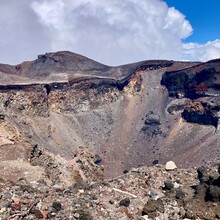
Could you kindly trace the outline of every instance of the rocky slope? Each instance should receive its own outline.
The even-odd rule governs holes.
[[[185,219],[205,219],[207,220],[220,219],[220,165],[201,167],[196,171],[192,169],[171,169],[158,164],[155,167],[142,167],[137,169],[133,169],[124,175],[116,178],[99,182],[84,182],[77,186],[63,187],[57,184],[50,186],[46,184],[43,180],[29,183],[26,179],[22,178],[15,182],[7,182],[1,179],[0,185],[1,189],[0,212],[1,219],[25,219],[29,220],[36,219],[54,219],[89,220],[96,219],[101,220],[112,219],[116,220],[119,219],[126,220],[130,219],[139,220],[153,220],[151,219],[163,220],[174,219],[172,220]]]
[[[104,176],[111,177],[122,174],[125,170],[145,164],[152,164],[158,162],[163,163],[171,159],[175,161],[178,166],[186,167],[200,165],[205,162],[219,160],[219,137],[218,133],[219,121],[219,79],[220,60],[215,60],[205,63],[180,62],[168,61],[146,61],[115,67],[110,67],[100,64],[85,57],[69,52],[57,52],[38,56],[37,60],[24,63],[14,66],[0,64],[0,143],[2,175],[8,178],[8,169],[12,178],[19,173],[29,173],[30,177],[37,172],[30,172],[33,168],[29,162],[29,153],[36,145],[55,158],[65,161],[71,161],[74,157],[74,151],[78,146],[88,147],[93,154],[99,157],[99,163],[105,166]],[[43,173],[45,168],[41,167]]]
[[[41,218],[64,219],[146,219],[150,218],[169,219],[197,218],[204,219],[220,218],[219,209],[219,166],[198,169],[198,175],[192,167],[219,162],[220,143],[219,129],[220,107],[220,60],[213,60],[206,63],[181,62],[161,60],[146,61],[115,67],[106,66],[79,55],[69,52],[56,52],[38,56],[38,60],[25,62],[15,66],[0,64],[0,151],[1,197],[0,218],[5,219],[37,219]],[[178,166],[178,170],[168,171],[160,165],[172,159]],[[165,194],[158,201],[153,198]],[[152,164],[157,166],[146,167]]]

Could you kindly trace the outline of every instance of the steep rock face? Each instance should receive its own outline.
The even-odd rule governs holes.
[[[204,64],[200,64],[194,67],[178,71],[166,72],[163,76],[161,84],[166,86],[169,92],[169,96],[179,98],[189,98],[185,102],[183,109],[182,117],[187,121],[190,122],[207,125],[213,125],[217,129],[219,124],[220,108],[220,68],[219,66],[220,60],[214,60]]]
[[[162,61],[147,61],[115,67],[109,67],[88,59],[79,55],[68,52],[58,52],[38,56],[37,60],[14,66],[0,65],[0,76],[3,76],[0,86],[0,120],[2,133],[0,135],[0,147],[10,143],[11,150],[23,145],[27,146],[23,149],[25,156],[37,144],[41,148],[53,154],[55,158],[60,157],[71,161],[74,157],[74,152],[78,146],[87,146],[92,153],[98,155],[105,168],[105,176],[110,177],[121,174],[132,167],[144,164],[150,164],[154,161],[164,162],[171,159],[179,166],[199,165],[206,161],[219,159],[219,136],[215,131],[218,126],[219,108],[219,69],[220,64],[218,60],[202,64],[186,62]],[[20,133],[12,140],[7,124],[11,126],[14,133]],[[2,161],[14,161],[15,158],[6,158]],[[28,155],[22,158],[26,164]]]
[[[47,94],[44,87],[42,86],[38,86],[32,85],[34,86],[23,86],[25,87],[19,86],[5,86],[0,88],[0,114],[3,115],[7,115],[8,117],[21,115],[26,116],[30,115],[31,116],[44,116],[44,117],[48,116],[48,106]]]

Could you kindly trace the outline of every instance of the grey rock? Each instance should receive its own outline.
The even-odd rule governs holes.
[[[123,206],[128,207],[130,204],[130,199],[129,198],[125,198],[123,199],[119,202],[120,207],[121,206]]]

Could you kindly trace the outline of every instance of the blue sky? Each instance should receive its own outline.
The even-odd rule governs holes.
[[[216,39],[220,39],[220,0],[166,0],[166,4],[167,3],[169,7],[174,7],[177,9],[186,16],[186,18],[191,24],[194,30],[192,35],[185,40],[183,41],[186,42],[190,42],[205,43],[208,41],[212,41]]]

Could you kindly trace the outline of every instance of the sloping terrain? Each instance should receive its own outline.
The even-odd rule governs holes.
[[[219,98],[220,68],[220,60],[215,60],[205,63],[162,61],[147,61],[115,67],[106,66],[79,55],[68,52],[57,52],[38,56],[37,60],[23,63],[15,66],[0,65],[0,130],[1,174],[4,179],[16,179],[17,175],[32,180],[47,177],[48,181],[67,179],[66,185],[71,184],[72,170],[65,170],[74,159],[79,146],[86,147],[94,155],[95,169],[104,164],[104,174],[107,178],[119,175],[131,168],[146,164],[163,163],[171,159],[180,167],[198,166],[206,162],[218,160],[220,151],[219,145],[220,139],[218,132],[220,115],[219,110],[220,102]],[[33,156],[39,158],[47,158],[38,163],[32,164]],[[48,170],[53,168],[56,175],[48,174]],[[38,153],[33,153],[39,148]]]
[[[124,175],[120,176],[116,178],[99,182],[92,182],[81,184],[77,186],[63,187],[57,184],[52,186],[48,185],[43,181],[29,182],[23,178],[15,182],[5,181],[0,179],[1,194],[0,207],[0,217],[3,219],[24,219],[28,220],[39,219],[55,219],[59,220],[64,219],[89,220],[95,219],[100,220],[110,219],[117,220],[127,220],[131,219],[136,220],[162,220],[171,219],[175,220],[188,219],[204,219],[209,220],[220,219],[220,166],[214,165],[215,166],[202,167],[197,170],[193,169],[177,169],[167,170],[163,165],[157,165],[153,167],[142,167],[137,169],[133,169]]]

